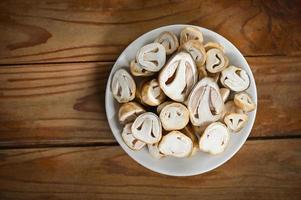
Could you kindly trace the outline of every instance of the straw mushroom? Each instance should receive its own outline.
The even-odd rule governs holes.
[[[243,110],[247,112],[249,112],[255,110],[256,106],[256,105],[252,99],[247,93],[243,92],[240,93],[236,94],[235,94],[234,98],[234,102],[236,105],[237,106]]]
[[[187,27],[183,29],[180,34],[180,43],[181,45],[185,43],[190,40],[196,40],[202,43],[203,41],[203,37],[202,32],[198,29],[194,27]]]
[[[133,122],[136,118],[136,117],[145,112],[144,108],[139,104],[135,102],[128,102],[123,104],[122,104],[119,109],[118,116],[119,122],[122,124],[126,124],[130,122]]]
[[[131,129],[132,123],[129,123],[124,126],[124,127],[121,135],[126,145],[133,150],[138,150],[142,149],[145,145],[145,143],[139,140],[134,137],[133,136]]]
[[[228,66],[229,62],[229,60],[228,59],[220,49],[213,48],[208,51],[207,50],[206,57],[207,55],[206,64],[206,69],[211,73],[215,73],[220,72]]]
[[[165,95],[163,91],[161,89],[157,80],[158,79],[153,79],[143,84],[141,94],[141,98],[144,103],[151,106],[157,106],[162,103],[165,99]]]
[[[225,69],[220,73],[222,73],[220,81],[226,87],[234,91],[239,92],[245,90],[249,87],[250,81],[250,79],[246,71],[240,68],[238,68],[234,66],[229,66],[229,67]]]
[[[179,42],[177,37],[173,32],[165,31],[166,32],[162,32],[155,41],[155,42],[159,43],[164,46],[165,50],[166,50],[166,54],[169,55],[175,52],[179,46]]]

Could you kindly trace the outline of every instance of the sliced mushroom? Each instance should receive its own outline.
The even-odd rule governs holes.
[[[165,156],[165,155],[160,152],[158,147],[159,143],[153,143],[155,144],[150,144],[146,145],[148,146],[149,153],[151,154],[151,156],[157,159],[159,159]]]
[[[123,103],[128,102],[134,99],[135,98],[136,86],[135,82],[131,75],[125,70],[124,69],[120,69],[116,71],[113,76],[112,79],[111,87],[114,98],[120,103]]]
[[[157,112],[159,115],[161,111],[165,106],[170,104],[174,102],[172,101],[166,101],[164,102],[158,106],[157,107],[156,112],[157,110]]]
[[[198,29],[194,27],[187,27],[183,29],[180,34],[180,43],[181,45],[185,43],[190,40],[197,40],[202,43],[203,41],[203,37],[202,32]]]
[[[226,88],[220,88],[220,91],[223,101],[226,102],[230,94],[230,89]]]
[[[215,73],[220,72],[228,66],[229,62],[228,58],[227,58],[223,52],[219,49],[213,48],[215,49],[210,49],[206,54],[206,69],[211,73]]]
[[[142,149],[145,145],[145,143],[139,140],[134,137],[133,136],[131,129],[132,123],[129,123],[124,126],[124,127],[121,135],[126,145],[133,150],[138,150]]]
[[[138,51],[136,57],[137,63],[138,63],[146,70],[152,72],[159,72],[165,63],[166,59],[166,52],[164,46],[158,43],[152,43],[144,46]]]
[[[256,106],[256,105],[252,99],[247,93],[243,92],[240,93],[236,94],[235,94],[234,98],[234,102],[238,107],[247,112],[249,112],[255,110]]]
[[[166,54],[169,55],[176,51],[179,46],[179,42],[177,37],[173,32],[165,31],[167,32],[162,32],[155,41],[155,42],[159,43],[164,46],[165,50],[166,50]]]
[[[155,114],[151,112],[147,112],[138,116],[135,120],[133,124],[131,129],[134,137],[148,144],[153,144],[159,142],[162,136],[162,128],[161,123],[159,117]]]
[[[178,130],[182,129],[188,124],[189,120],[189,112],[187,108],[182,104],[180,103],[173,103],[169,104],[164,107],[163,108],[159,115],[163,128],[168,131],[173,130]]]
[[[136,118],[136,117],[145,112],[144,108],[142,106],[135,102],[127,102],[129,103],[125,103],[120,106],[118,114],[119,122],[122,124],[126,124],[130,122],[133,122]]]
[[[206,52],[201,42],[200,42],[196,40],[189,40],[181,46],[181,49],[184,50],[190,54],[194,61],[195,61],[198,68],[204,66],[206,59]]]
[[[137,63],[135,59],[131,61],[130,64],[130,70],[132,74],[132,75],[137,76],[143,76],[143,77],[147,76],[151,76],[155,74],[156,73],[148,71],[141,67],[143,66],[139,65],[139,63]]]
[[[223,124],[219,122],[215,122],[215,123],[210,124],[205,130],[199,141],[199,147],[201,151],[207,152],[211,154],[217,154],[222,153],[225,149],[229,141],[230,137],[227,127]]]
[[[191,156],[195,155],[199,149],[199,144],[197,136],[195,134],[193,129],[191,125],[187,125],[183,130],[180,131],[183,133],[192,140],[193,145],[193,149],[191,153]]]
[[[223,100],[219,91],[218,85],[210,78],[206,77],[199,81],[193,89],[190,94],[188,98],[188,111],[189,109],[191,123],[195,126],[202,126],[210,124],[212,122],[219,120],[222,114],[224,104]]]
[[[246,123],[248,119],[248,115],[241,113],[243,114],[233,113],[232,113],[225,116],[224,121],[228,128],[233,131],[236,132],[240,131],[246,124]]]
[[[158,79],[153,79],[143,84],[141,94],[141,98],[144,103],[151,106],[157,106],[162,103],[165,99],[165,95],[163,91],[161,89],[157,80]]]
[[[184,134],[179,131],[171,131],[171,132],[164,136],[159,144],[159,149],[164,155],[168,155],[176,157],[186,157],[190,155],[192,151],[193,147],[193,144],[191,139]]]
[[[222,71],[222,75],[220,80],[223,85],[228,88],[234,91],[239,92],[245,90],[249,87],[250,81],[249,77],[246,71],[240,68],[238,68],[234,66],[229,66],[229,67],[225,69]]]
[[[223,120],[225,116],[231,113],[235,113],[242,114],[243,112],[243,110],[242,110],[235,105],[234,101],[230,100],[232,101],[229,101],[225,103],[221,118]]]
[[[220,51],[224,52],[224,47],[218,43],[214,42],[209,42],[205,44],[204,47],[207,53],[208,50],[209,52],[209,50],[214,48],[217,49],[222,50]]]
[[[172,57],[161,71],[159,75],[159,83],[161,88],[168,97],[174,100],[179,102],[183,102],[186,98],[197,81],[197,71],[195,63],[192,58],[188,53],[184,52],[179,52],[173,57]]]

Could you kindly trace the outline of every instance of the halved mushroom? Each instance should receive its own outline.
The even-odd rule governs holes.
[[[164,155],[168,155],[176,157],[186,157],[190,155],[192,151],[193,147],[193,143],[191,139],[184,134],[179,131],[171,131],[171,132],[164,136],[159,144],[159,149]]]
[[[199,81],[193,89],[190,94],[188,98],[188,111],[189,109],[191,123],[195,126],[202,126],[207,125],[211,123],[220,119],[223,110],[224,104],[223,100],[220,93],[219,88],[216,82],[211,79],[206,77]]]
[[[202,32],[198,29],[194,27],[187,27],[183,29],[180,34],[180,43],[181,45],[185,43],[190,40],[197,40],[202,43],[203,41],[203,37]]]
[[[151,80],[149,79],[145,78],[143,79],[139,82],[138,82],[136,90],[136,94],[135,97],[136,95],[136,100],[141,104],[145,106],[147,106],[147,105],[144,101],[143,103],[142,96],[142,89],[145,83]]]
[[[253,111],[256,107],[256,105],[252,99],[247,93],[243,92],[237,94],[235,94],[234,98],[234,102],[238,107],[247,112]]]
[[[229,66],[229,67],[225,69],[222,71],[222,75],[220,80],[223,85],[228,88],[234,91],[239,92],[244,90],[248,88],[250,83],[250,80],[248,75],[246,71],[240,68],[238,68],[234,66]]]
[[[137,52],[136,57],[137,63],[138,63],[146,70],[152,72],[159,72],[165,63],[166,59],[166,52],[164,46],[158,43],[152,43],[144,46]]]
[[[180,103],[173,103],[169,104],[164,107],[163,108],[159,115],[163,128],[168,131],[173,130],[178,130],[182,129],[188,124],[189,120],[189,112],[187,108],[182,104]]]
[[[142,87],[141,96],[143,102],[148,105],[153,106],[157,106],[162,103],[165,99],[165,97],[166,97],[164,93],[161,89],[157,80],[158,79],[152,79],[144,84]]]
[[[197,81],[197,71],[195,63],[192,58],[188,53],[184,52],[179,52],[173,57],[172,57],[161,71],[159,75],[159,83],[161,88],[168,97],[174,100],[179,102],[183,102],[186,98]]]
[[[220,51],[224,52],[224,47],[218,43],[214,42],[209,42],[205,44],[204,47],[207,53],[208,50],[209,52],[209,50],[214,48],[217,49],[222,50]]]
[[[144,108],[142,106],[135,102],[127,102],[129,103],[125,103],[120,106],[118,114],[119,122],[122,124],[126,124],[130,122],[133,122],[136,118],[136,117],[145,112]]]
[[[166,51],[166,54],[169,55],[176,51],[179,46],[178,38],[177,37],[173,32],[166,31],[164,32],[163,32],[156,38],[155,42],[159,43],[163,45]]]
[[[133,136],[131,129],[132,123],[129,123],[124,126],[124,127],[121,135],[126,145],[133,150],[139,150],[145,146],[146,144],[143,142],[139,140],[134,137]]]
[[[230,89],[226,88],[220,88],[220,91],[223,101],[226,102],[230,94]]]
[[[133,124],[131,129],[134,137],[148,144],[153,144],[159,142],[162,136],[162,126],[159,117],[155,114],[151,112],[147,112],[138,116],[135,120]]]
[[[228,128],[233,131],[236,132],[240,131],[245,125],[248,119],[248,115],[241,113],[243,114],[234,113],[232,113],[225,116],[224,121]]]
[[[186,125],[188,126],[184,127],[185,128],[180,131],[183,133],[192,140],[193,145],[193,149],[190,156],[192,156],[196,154],[196,153],[199,149],[199,144],[197,136],[195,134],[193,129],[191,125]]]
[[[158,147],[159,143],[153,143],[155,144],[150,144],[146,145],[148,146],[149,153],[151,154],[151,156],[157,159],[159,159],[165,156],[165,155],[160,152]]]
[[[207,152],[211,154],[217,154],[222,153],[225,149],[229,141],[230,137],[227,127],[223,124],[219,122],[215,122],[211,124],[205,129],[205,130],[199,141],[199,147],[201,151]]]
[[[197,67],[203,67],[205,63],[206,59],[206,52],[201,42],[196,40],[189,40],[181,46],[181,49],[187,51],[191,56],[196,63]]]
[[[134,99],[135,98],[136,86],[135,82],[131,75],[124,69],[120,69],[116,71],[113,76],[112,79],[111,87],[114,98],[120,103],[123,103],[128,102]]]
[[[165,106],[169,104],[173,103],[173,101],[166,101],[164,102],[158,106],[157,107],[156,111],[157,111],[158,114],[160,114],[160,113]]]
[[[148,71],[143,68],[142,67],[139,63],[137,63],[135,59],[131,61],[130,64],[130,70],[132,74],[132,75],[137,76],[151,76],[155,74],[156,73]]]
[[[206,59],[206,69],[211,73],[216,73],[221,71],[227,67],[229,63],[229,61],[228,59],[223,52],[219,49],[213,48],[215,49],[210,49],[206,54],[207,58]]]
[[[224,118],[224,117],[229,114],[233,113],[237,113],[240,114],[244,113],[243,110],[242,110],[236,106],[233,100],[229,101],[225,103],[221,118],[222,122]]]

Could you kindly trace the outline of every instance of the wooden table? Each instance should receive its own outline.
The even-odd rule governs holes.
[[[13,1],[4,0],[0,2],[0,173],[0,199],[200,199],[296,199],[301,200],[301,24],[301,2],[297,0],[259,1],[236,0],[178,1],[155,0],[149,1],[128,0],[98,1],[39,0]],[[251,67],[257,83],[259,99],[258,112],[254,128],[246,144],[232,159],[222,166],[208,173],[191,177],[169,177],[155,173],[142,167],[125,154],[113,137],[106,119],[104,105],[104,94],[107,77],[114,62],[123,49],[133,40],[143,33],[164,25],[181,23],[198,25],[215,31],[224,36],[236,45],[245,56]]]

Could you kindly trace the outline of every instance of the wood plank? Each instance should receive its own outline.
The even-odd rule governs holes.
[[[228,199],[269,200],[284,199],[299,200],[301,196],[301,139],[286,139],[282,140],[248,141],[240,151],[228,162],[215,170],[201,175],[190,177],[170,177],[158,174],[142,167],[124,153],[120,147],[98,147],[34,149],[1,150],[0,173],[0,199],[50,199],[167,199]]]
[[[108,61],[115,60],[122,50],[133,40],[145,32],[164,25],[184,23],[197,25],[214,30],[230,40],[246,55],[300,55],[301,45],[301,2],[297,0],[285,1],[271,1],[247,0],[243,1],[229,0],[206,0],[202,1],[196,0],[180,1],[158,0],[149,1],[131,0],[122,1],[118,0],[108,1],[86,0],[73,1],[63,0],[38,1],[40,0],[18,1],[2,0],[0,4],[0,64],[29,62],[31,63],[44,62],[90,61]]]
[[[104,96],[106,81],[113,63],[83,63],[81,64],[51,64],[4,67],[0,68],[0,146],[57,145],[67,144],[110,143],[115,141],[109,128],[105,114],[104,101]],[[254,128],[250,137],[257,137],[300,136],[301,130],[301,117],[300,113],[301,107],[301,57],[264,57],[254,58],[247,58],[255,75],[259,97],[258,113]]]

